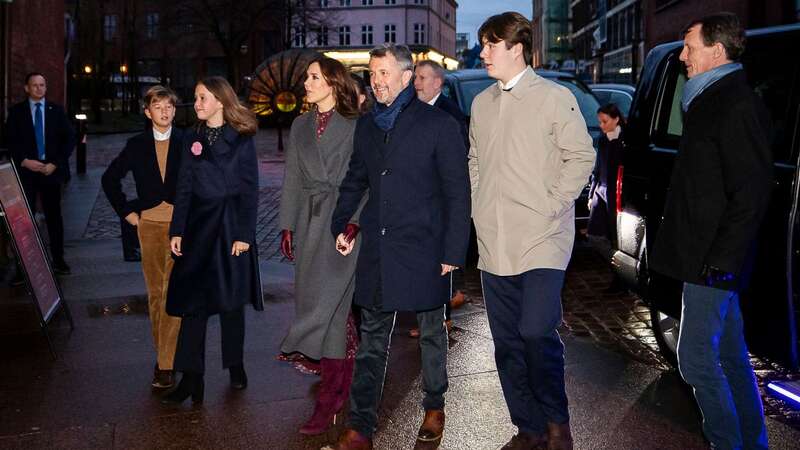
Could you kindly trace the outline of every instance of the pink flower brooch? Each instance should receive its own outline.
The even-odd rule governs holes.
[[[196,141],[191,145],[191,150],[192,154],[196,156],[200,156],[202,152],[203,148],[201,143]]]

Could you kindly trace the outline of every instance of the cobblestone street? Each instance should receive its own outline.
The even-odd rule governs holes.
[[[568,272],[563,296],[564,316],[561,332],[572,336],[587,338],[608,349],[619,352],[647,365],[664,370],[673,370],[660,353],[650,325],[649,309],[639,297],[629,292],[605,293],[604,289],[610,284],[611,273],[600,257],[578,238]],[[262,260],[287,263],[280,254],[280,231],[277,227],[283,166],[282,155],[277,152],[277,137],[273,130],[262,130],[256,138],[259,152],[261,179],[257,233],[259,253]],[[96,199],[84,237],[88,239],[106,239],[120,237],[119,220],[101,191]],[[95,136],[89,162],[90,167],[102,168],[108,164],[124,143],[125,136]],[[766,381],[776,379],[795,379],[799,376],[767,361],[752,359],[762,390]],[[768,415],[800,427],[800,413],[777,400],[765,395],[765,408]],[[478,271],[472,268],[465,271],[466,297],[473,307],[484,308]],[[133,182],[127,178],[125,186],[132,194]]]

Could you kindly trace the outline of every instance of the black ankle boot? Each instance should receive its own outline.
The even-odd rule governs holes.
[[[242,390],[246,388],[248,383],[247,375],[246,375],[243,364],[238,364],[229,368],[230,373],[230,377],[231,387],[236,390]]]
[[[183,403],[187,398],[191,397],[193,403],[202,403],[204,395],[204,382],[203,375],[189,372],[184,372],[181,380],[177,387],[168,393],[161,399],[161,403],[167,405],[178,405]]]

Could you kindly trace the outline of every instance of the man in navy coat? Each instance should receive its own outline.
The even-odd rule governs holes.
[[[61,210],[61,189],[68,172],[68,160],[75,145],[75,134],[62,107],[45,99],[46,89],[46,78],[40,73],[31,73],[26,76],[25,91],[28,98],[10,108],[7,121],[7,136],[10,155],[19,172],[22,185],[31,209],[35,210],[37,197],[40,197],[47,225],[54,271],[58,274],[67,274],[71,271],[64,259],[64,242],[63,220]]]
[[[355,129],[354,148],[348,173],[340,186],[340,196],[332,219],[332,230],[338,249],[345,255],[351,251],[354,241],[348,241],[345,232],[349,220],[368,191],[368,200],[360,216],[362,239],[356,274],[355,303],[362,307],[362,341],[358,351],[350,397],[351,407],[348,425],[334,449],[371,449],[388,356],[388,349],[397,311],[415,311],[420,326],[425,418],[418,435],[419,441],[439,441],[444,427],[444,394],[448,387],[446,367],[447,333],[444,324],[445,305],[448,300],[448,274],[465,263],[469,232],[470,198],[466,151],[458,124],[448,113],[418,100],[412,83],[413,65],[410,49],[385,43],[370,52],[370,72],[371,84],[377,101],[373,110],[360,119]]]

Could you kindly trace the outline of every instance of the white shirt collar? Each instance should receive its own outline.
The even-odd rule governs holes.
[[[507,90],[511,89],[517,84],[527,71],[528,67],[526,65],[526,68],[514,77],[505,85],[502,81],[498,80],[498,86],[499,86],[501,90]]]
[[[162,133],[158,131],[154,126],[152,129],[155,141],[163,141],[168,140],[170,139],[172,127],[170,126],[167,130],[166,132]]]
[[[614,130],[606,134],[609,141],[614,140],[618,138],[621,132],[621,127],[618,125]]]
[[[441,90],[439,93],[428,102],[427,103],[432,106],[434,106],[436,102],[441,95]]]

